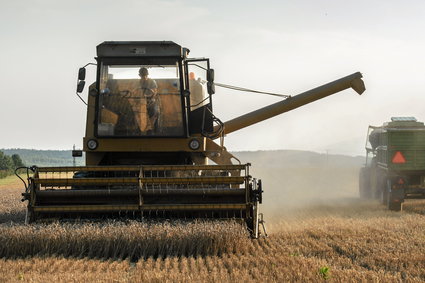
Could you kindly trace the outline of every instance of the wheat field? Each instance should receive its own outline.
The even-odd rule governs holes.
[[[82,223],[56,223],[25,226],[23,222],[25,211],[25,203],[20,202],[21,184],[12,178],[0,184],[0,282],[233,282],[425,282],[425,200],[407,200],[402,213],[388,211],[376,201],[363,201],[357,198],[357,170],[350,168],[301,168],[282,170],[268,168],[261,168],[252,173],[264,176],[265,192],[263,208],[269,237],[252,241],[243,227],[235,222],[173,222],[151,223],[130,222]],[[334,182],[336,176],[340,182]]]

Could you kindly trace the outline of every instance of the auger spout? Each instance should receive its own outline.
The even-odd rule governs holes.
[[[365,86],[360,71],[334,81],[289,98],[243,115],[233,119],[224,123],[224,134],[228,134],[241,129],[278,115],[331,95],[337,93],[346,89],[351,88],[357,92],[360,96],[365,90]]]

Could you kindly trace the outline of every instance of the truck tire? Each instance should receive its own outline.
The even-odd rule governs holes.
[[[381,196],[380,198],[381,204],[386,205],[387,205],[389,200],[388,199],[388,194],[389,192],[388,187],[392,185],[391,184],[387,184],[391,181],[387,179],[383,179],[381,189]]]
[[[396,211],[398,212],[402,210],[402,202],[400,201],[394,201],[393,194],[391,190],[392,184],[391,180],[389,180],[387,181],[386,192],[387,195],[386,200],[388,209],[392,211]]]
[[[372,194],[371,195],[370,180],[370,168],[368,167],[364,167],[360,169],[359,178],[359,194],[360,198],[365,199],[370,199]]]
[[[388,209],[392,211],[395,211],[400,212],[402,209],[402,203],[400,202],[389,202],[388,205]]]

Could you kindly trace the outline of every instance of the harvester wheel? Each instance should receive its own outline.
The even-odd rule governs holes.
[[[359,180],[359,194],[360,198],[364,199],[368,199],[371,198],[370,183],[370,168],[366,167],[364,167],[360,169]]]

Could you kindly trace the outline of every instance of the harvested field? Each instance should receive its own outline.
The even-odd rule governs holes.
[[[179,221],[160,223],[141,223],[132,221],[126,223],[120,222],[70,224],[63,223],[24,225],[15,224],[3,225],[0,235],[0,241],[3,245],[0,249],[0,256],[8,258],[24,258],[30,256],[46,256],[53,255],[68,257],[83,257],[109,259],[127,259],[134,261],[151,257],[162,259],[168,256],[190,256],[195,257],[213,255],[220,255],[237,252],[240,247],[245,246],[249,243],[248,232],[235,222],[226,223],[212,222],[183,222]]]
[[[23,226],[24,204],[20,202],[21,185],[15,181],[6,185],[0,183],[0,282],[182,282],[186,281],[207,282],[254,281],[277,282],[299,281],[360,282],[425,282],[425,200],[406,201],[403,213],[390,212],[376,201],[362,201],[357,198],[357,168],[302,168],[281,170],[270,168],[254,169],[253,176],[263,176],[266,193],[263,208],[269,234],[268,238],[250,241],[245,230],[236,223],[199,222],[161,223],[152,224],[133,222],[123,223],[115,222],[88,224],[43,224]],[[336,176],[341,183],[334,182]]]

